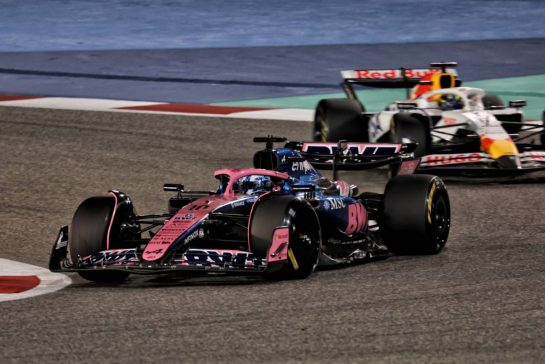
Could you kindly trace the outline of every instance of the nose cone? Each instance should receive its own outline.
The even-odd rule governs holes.
[[[481,150],[489,154],[494,159],[498,159],[504,156],[518,156],[519,152],[515,144],[510,137],[503,139],[493,139],[485,137],[481,139]]]
[[[510,137],[503,139],[493,139],[485,137],[481,139],[481,150],[489,154],[492,158],[496,160],[499,168],[504,169],[520,169],[521,165],[518,150],[515,144]]]
[[[521,165],[520,160],[518,156],[509,155],[505,155],[496,159],[496,161],[498,165],[501,169],[520,169]]]

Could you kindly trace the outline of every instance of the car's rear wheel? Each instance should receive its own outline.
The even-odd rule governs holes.
[[[542,116],[542,124],[543,128],[541,132],[541,141],[542,147],[545,147],[545,111],[544,109]]]
[[[266,276],[273,279],[300,279],[308,277],[315,269],[318,263],[321,252],[321,237],[319,221],[314,210],[306,201],[298,199],[291,195],[278,195],[265,198],[257,202],[249,225],[252,251],[258,258],[268,259],[273,252],[269,252],[275,230],[279,227],[285,227],[289,233],[288,256],[286,260],[268,264]]]
[[[404,175],[395,177],[387,184],[384,195],[384,202],[381,217],[381,233],[388,248],[395,254],[436,254],[441,251],[447,242],[450,226],[450,207],[448,193],[442,180],[436,176],[426,175]]]
[[[340,140],[357,141],[364,142],[368,141],[368,119],[362,114],[365,110],[363,106],[359,101],[350,99],[324,99],[319,102],[316,108],[314,121],[313,138],[314,141],[328,142],[336,142]]]
[[[76,264],[81,259],[107,249],[108,231],[115,207],[115,200],[113,196],[99,196],[89,198],[82,202],[76,211],[73,217],[70,229],[70,244],[69,249],[72,262]],[[81,277],[88,280],[97,282],[108,283],[119,282],[124,280],[128,277],[129,273],[124,271],[92,270],[78,272]],[[115,216],[116,220],[122,218],[122,216]],[[112,237],[116,232],[110,232]]]

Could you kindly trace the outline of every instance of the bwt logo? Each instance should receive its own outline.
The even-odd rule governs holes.
[[[367,211],[361,203],[357,202],[357,203],[349,205],[348,210],[348,223],[345,232],[350,235],[355,233],[362,232],[366,226],[367,222]]]
[[[190,264],[199,265],[233,266],[239,268],[243,268],[249,265],[255,267],[263,266],[263,260],[259,258],[254,257],[253,253],[240,251],[237,252],[225,251],[190,249],[184,255],[183,260]]]
[[[400,146],[396,144],[385,145],[366,143],[368,144],[347,143],[347,153],[354,155],[389,155],[399,152]],[[332,143],[304,143],[302,150],[304,152],[320,154],[334,154],[337,150],[337,145]]]
[[[123,249],[119,250],[105,251],[100,252],[101,255],[94,256],[90,256],[86,262],[85,260],[81,263],[85,263],[93,265],[105,264],[120,263],[136,261],[138,260],[135,249]]]

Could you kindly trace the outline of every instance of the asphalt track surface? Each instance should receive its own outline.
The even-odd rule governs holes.
[[[423,257],[394,257],[384,261],[318,272],[306,280],[271,283],[245,279],[160,280],[136,277],[121,285],[105,286],[87,282],[73,275],[74,284],[54,294],[0,304],[0,363],[98,362],[105,363],[136,362],[545,362],[545,226],[545,190],[542,184],[448,183],[453,213],[451,234],[447,247],[440,255]],[[137,114],[45,110],[1,107],[0,112],[0,189],[0,217],[3,227],[1,257],[45,267],[59,226],[68,222],[81,199],[118,187],[131,195],[140,213],[165,210],[168,194],[161,191],[162,182],[181,182],[193,189],[213,188],[212,170],[225,166],[248,166],[256,146],[250,141],[254,135],[279,134],[297,140],[309,138],[309,123]],[[374,175],[352,175],[365,189],[380,191],[382,179]]]

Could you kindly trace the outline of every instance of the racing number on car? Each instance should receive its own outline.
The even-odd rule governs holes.
[[[147,251],[146,254],[151,254],[156,255],[154,254],[159,254],[164,250],[161,248],[158,249],[150,251]]]
[[[348,234],[353,234],[359,232],[363,230],[366,224],[367,217],[366,215],[366,211],[361,203],[357,202],[359,203],[351,204],[348,207],[348,223],[347,227],[345,231]]]
[[[205,201],[204,203],[191,205],[191,208],[190,206],[189,210],[194,211],[203,209],[207,209],[209,205],[209,201]]]

